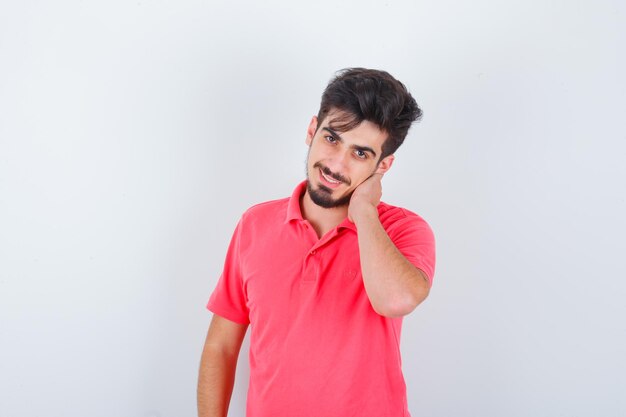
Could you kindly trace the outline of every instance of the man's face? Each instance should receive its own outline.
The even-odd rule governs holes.
[[[307,191],[313,202],[319,206],[326,208],[338,207],[347,205],[355,188],[375,173],[383,173],[387,171],[393,162],[393,155],[389,155],[379,162],[383,144],[387,137],[386,133],[382,131],[374,124],[368,121],[364,121],[353,129],[345,132],[339,132],[333,128],[333,122],[339,113],[331,111],[320,123],[314,116],[308,128],[306,142],[309,146],[307,158]]]

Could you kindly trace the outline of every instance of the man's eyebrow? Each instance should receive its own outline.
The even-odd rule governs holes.
[[[365,152],[367,152],[371,153],[373,157],[377,156],[376,152],[371,148],[366,146],[352,145],[351,146],[353,149]],[[332,129],[328,127],[323,127],[322,130],[324,130],[328,132],[336,139],[340,142],[343,142],[343,138],[335,131]]]
[[[323,127],[322,130],[325,130],[329,132],[334,137],[340,141],[343,141],[343,139],[337,132],[332,129],[328,127]]]

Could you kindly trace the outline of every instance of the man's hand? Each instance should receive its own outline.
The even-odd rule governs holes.
[[[382,187],[381,180],[383,176],[382,174],[375,173],[360,184],[354,191],[351,197],[348,210],[348,219],[355,224],[361,216],[374,213],[377,215],[377,207],[382,196]]]
[[[427,297],[429,290],[429,282],[425,275],[405,258],[390,239],[379,220],[377,207],[382,196],[381,174],[375,173],[356,188],[352,195],[348,210],[348,218],[357,226],[362,275],[366,292],[375,311],[382,316],[391,317],[400,317],[410,313],[422,301]]]

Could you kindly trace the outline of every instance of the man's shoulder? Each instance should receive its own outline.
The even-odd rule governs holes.
[[[405,226],[410,225],[419,225],[429,227],[429,225],[423,217],[412,211],[402,207],[392,205],[381,201],[378,206],[379,219],[384,228],[387,229],[401,224]]]
[[[260,220],[270,220],[276,218],[285,220],[289,200],[288,196],[287,198],[276,199],[263,202],[256,204],[248,208],[242,215],[242,219],[247,220],[259,221]]]

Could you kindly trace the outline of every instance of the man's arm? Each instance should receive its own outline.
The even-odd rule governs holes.
[[[226,417],[234,383],[236,366],[239,353],[248,325],[236,323],[214,314],[209,328],[202,355],[199,372],[197,395],[198,417]]]
[[[349,219],[355,223],[357,229],[361,268],[366,292],[375,311],[383,316],[392,317],[400,317],[408,314],[412,311],[428,296],[430,285],[426,275],[407,260],[392,242],[380,222],[377,209],[382,193],[381,181],[382,175],[375,174],[357,187],[351,199],[349,209]]]

